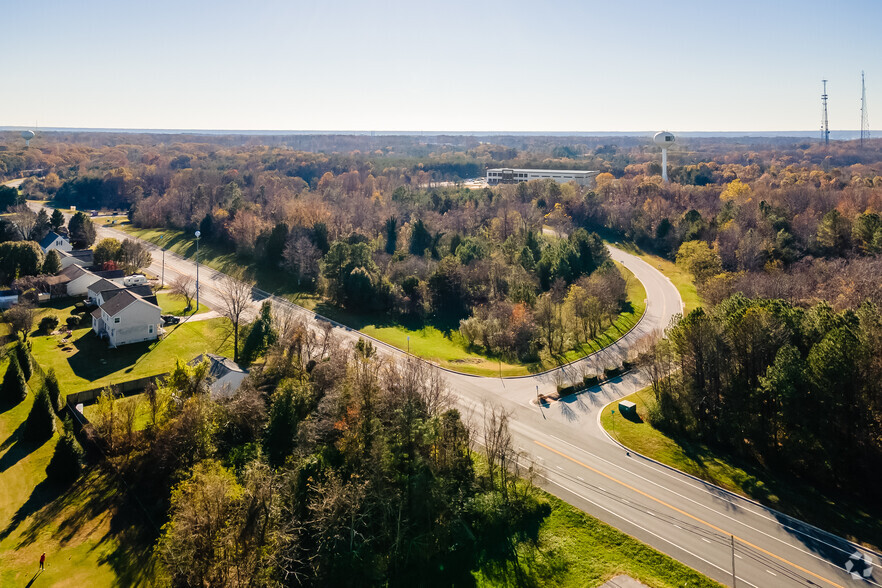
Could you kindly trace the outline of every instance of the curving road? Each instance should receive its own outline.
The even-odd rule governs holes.
[[[875,586],[882,588],[878,553],[872,553],[836,536],[633,453],[629,453],[609,437],[598,424],[601,410],[608,404],[647,385],[646,375],[637,370],[583,393],[545,405],[536,404],[536,394],[554,391],[558,383],[580,378],[584,372],[617,364],[637,340],[649,333],[665,328],[682,307],[681,297],[670,281],[649,264],[617,248],[609,247],[613,258],[622,263],[643,283],[647,293],[647,313],[633,330],[611,347],[569,365],[538,375],[515,378],[482,378],[444,370],[444,375],[464,417],[480,430],[486,406],[499,406],[510,413],[510,428],[524,463],[535,464],[542,487],[568,502],[724,584],[733,584],[733,563],[738,586],[769,587],[810,586],[834,587]],[[221,274],[204,266],[200,267],[201,297],[209,306],[220,307],[216,286]],[[195,263],[167,251],[165,269],[166,283],[179,274],[195,275]],[[326,320],[281,298],[271,297],[274,303],[302,314],[311,321]],[[339,337],[353,339],[366,336],[334,322]],[[394,357],[404,357],[407,353],[375,340],[377,349]],[[127,233],[99,226],[99,237],[132,238]],[[161,270],[161,252],[151,244],[154,260],[149,270],[158,276]],[[254,306],[269,295],[255,289]]]

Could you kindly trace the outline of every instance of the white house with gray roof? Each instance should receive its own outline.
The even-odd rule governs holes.
[[[106,338],[111,348],[117,347],[121,345],[159,339],[161,319],[159,306],[146,300],[141,296],[127,289],[118,292],[110,299],[92,312],[92,329],[99,337]]]

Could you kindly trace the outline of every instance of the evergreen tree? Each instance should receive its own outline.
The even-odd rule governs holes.
[[[61,270],[61,262],[59,254],[56,250],[50,250],[46,255],[43,264],[42,273],[49,275],[57,275]]]
[[[421,219],[417,219],[412,228],[409,247],[409,252],[414,255],[424,256],[426,249],[432,248],[433,240],[431,234]]]
[[[32,375],[33,369],[33,358],[30,352],[29,346],[24,342],[19,342],[16,346],[15,350],[19,366],[20,367],[25,381],[29,381]]]
[[[394,254],[397,248],[397,244],[398,234],[397,235],[398,219],[394,216],[393,216],[386,220],[385,226],[386,238],[385,250],[387,254],[392,255]]]
[[[64,424],[64,433],[56,445],[55,451],[46,469],[47,476],[50,481],[60,484],[68,484],[77,479],[82,470],[83,450],[74,436],[70,419],[66,418]]]
[[[2,385],[2,398],[5,403],[10,404],[17,404],[25,399],[27,395],[27,391],[26,382],[23,375],[17,358],[14,354],[10,354],[10,362],[4,377]]]
[[[45,208],[41,208],[38,212],[34,226],[30,233],[30,240],[39,241],[43,239],[49,232],[51,228],[50,220]]]
[[[270,301],[263,302],[259,316],[252,326],[250,331],[244,343],[241,355],[241,359],[243,364],[247,365],[254,361],[267,350],[266,349],[276,341],[277,335],[273,327]]]
[[[90,218],[81,211],[78,211],[70,220],[68,224],[71,242],[74,248],[80,249],[90,247],[94,242],[96,238],[96,230]]]
[[[56,231],[65,224],[65,219],[63,214],[60,209],[55,209],[52,214],[50,218],[50,225],[53,231]]]
[[[48,390],[44,386],[35,394],[34,403],[25,423],[24,436],[25,439],[32,442],[42,442],[47,440],[52,437],[56,427],[55,422],[55,415],[52,408]]]
[[[64,400],[61,394],[60,388],[54,368],[50,368],[45,378],[45,385],[49,393],[51,403],[56,412],[60,412],[64,405]]]

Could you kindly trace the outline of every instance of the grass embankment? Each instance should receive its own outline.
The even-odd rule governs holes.
[[[55,369],[62,391],[66,394],[166,372],[173,368],[177,359],[187,361],[207,351],[228,355],[231,350],[224,331],[224,319],[212,319],[204,321],[186,322],[166,327],[166,335],[158,341],[129,344],[112,350],[87,327],[75,329],[68,339],[63,332],[47,335],[35,331],[31,336],[33,354],[44,370]],[[37,320],[50,312],[59,316],[61,326],[73,306],[42,308]]]
[[[119,544],[110,523],[109,499],[117,488],[98,470],[90,470],[75,484],[67,489],[55,487],[46,480],[45,469],[51,458],[60,435],[56,433],[51,439],[41,444],[28,443],[21,439],[24,423],[33,403],[34,392],[41,383],[36,373],[30,380],[31,391],[26,399],[13,407],[0,406],[0,500],[0,586],[30,586],[37,572],[41,553],[47,553],[46,568],[32,585],[69,587],[88,586],[107,586],[124,584],[114,567],[118,563],[135,565],[135,553],[129,553],[120,561]],[[4,358],[2,370],[4,374],[8,363]]]
[[[136,405],[135,410],[135,417],[133,430],[139,431],[147,428],[152,423],[152,417],[150,411],[150,407],[145,394],[141,393],[118,399],[116,402],[123,403],[133,403]],[[92,403],[83,406],[83,413],[86,419],[93,423],[98,413],[98,403]]]
[[[637,404],[639,419],[633,421],[621,416],[617,408],[614,417],[608,408],[601,416],[601,425],[620,442],[634,451],[802,520],[853,541],[878,549],[882,544],[882,512],[868,509],[866,504],[860,504],[847,497],[827,495],[803,481],[780,475],[756,464],[752,464],[707,445],[674,438],[652,427],[648,421],[648,413],[656,401],[650,387],[625,397]]]
[[[403,321],[384,314],[357,314],[326,303],[317,296],[298,292],[287,283],[283,272],[258,269],[241,264],[234,254],[201,242],[200,247],[200,262],[224,273],[243,273],[256,281],[260,288],[286,298],[306,308],[384,342],[450,369],[470,374],[492,377],[526,375],[543,371],[574,361],[611,344],[636,324],[645,311],[645,289],[623,265],[619,267],[627,281],[628,309],[596,338],[560,356],[545,356],[538,362],[530,364],[513,363],[484,353],[479,349],[469,349],[458,331],[458,325],[444,325],[431,322]],[[161,229],[143,229],[125,224],[115,227],[187,258],[195,258],[195,241],[189,234],[179,230]]]
[[[555,497],[541,491],[551,507],[551,512],[539,529],[537,546],[533,547],[522,545],[518,551],[521,567],[527,579],[526,585],[573,587],[598,587],[618,574],[626,574],[651,587],[660,588],[687,586],[700,587],[721,587],[718,583]],[[478,586],[491,586],[508,585],[496,570],[482,569],[475,573]]]
[[[205,313],[211,310],[205,305],[200,303],[197,310],[195,299],[191,303],[191,310],[186,312],[186,302],[182,298],[172,295],[169,290],[162,290],[156,293],[157,301],[161,309],[162,314],[168,314],[176,316],[188,316]]]
[[[697,307],[704,305],[697,291],[693,277],[690,273],[679,267],[672,261],[644,251],[631,241],[608,241],[614,246],[638,257],[660,271],[664,275],[669,278],[679,292],[685,306],[684,316]]]

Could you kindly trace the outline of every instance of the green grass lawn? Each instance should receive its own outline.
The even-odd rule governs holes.
[[[31,337],[33,354],[44,370],[55,368],[63,394],[90,389],[169,371],[173,368],[177,359],[188,361],[202,353],[208,352],[226,354],[232,352],[223,332],[224,319],[217,318],[204,321],[186,322],[166,328],[166,336],[158,341],[131,344],[110,350],[105,343],[99,340],[89,328],[76,329],[68,340],[63,334],[35,336]]]
[[[185,312],[186,304],[185,300],[171,294],[169,290],[162,290],[156,293],[157,300],[163,314],[169,314],[177,316],[187,316],[204,313],[210,310],[206,305],[200,303],[198,309],[194,311],[196,304],[195,300],[191,301],[192,310]]]
[[[219,248],[203,240],[199,245],[199,258],[201,263],[218,271],[229,274],[241,274],[255,281],[260,288],[274,294],[287,297],[299,293],[284,272],[257,265],[242,264],[235,253]],[[167,250],[187,258],[196,259],[196,240],[191,233],[179,230],[153,228],[149,229],[137,228],[128,223],[121,223],[113,228],[117,229],[160,246]],[[161,253],[154,253],[156,260],[161,258]]]
[[[648,423],[647,414],[655,399],[650,387],[626,397],[637,404],[639,419],[633,421],[621,416],[617,409],[614,417],[608,407],[601,416],[602,426],[623,444],[635,451],[690,474],[752,499],[851,540],[878,549],[882,544],[882,511],[868,509],[868,505],[858,503],[848,497],[824,494],[805,482],[779,475],[756,464],[750,463],[703,444],[675,439],[654,428]]]
[[[543,356],[540,362],[529,364],[516,364],[482,353],[480,349],[469,349],[456,326],[427,324],[416,321],[412,323],[403,322],[384,314],[368,315],[355,314],[326,303],[319,303],[312,308],[315,312],[351,327],[379,340],[434,362],[443,367],[465,373],[490,377],[526,375],[547,370],[578,359],[612,344],[637,323],[644,313],[646,293],[642,284],[623,266],[619,266],[626,280],[629,309],[621,314],[615,322],[594,339],[558,357]]]
[[[135,394],[118,399],[116,402],[125,403],[133,403],[136,405],[135,412],[134,430],[145,430],[151,422],[150,407],[145,395],[141,394]],[[98,403],[84,404],[83,411],[84,417],[94,424],[95,417],[98,413]]]
[[[535,548],[521,544],[519,551],[520,564],[530,586],[597,587],[617,575],[626,574],[649,586],[656,588],[693,587],[721,587],[718,583],[555,497],[542,491],[551,508],[551,513],[539,528],[538,543]],[[474,574],[479,586],[517,585],[494,569],[480,569]]]
[[[111,528],[106,498],[117,489],[98,470],[91,470],[69,489],[55,487],[46,481],[45,469],[52,455],[60,434],[39,445],[27,443],[20,439],[22,428],[33,402],[32,392],[26,400],[13,407],[0,407],[0,526],[0,586],[26,586],[34,578],[41,553],[47,553],[46,569],[33,585],[69,587],[121,585],[112,563],[119,545]],[[30,382],[33,389],[38,385],[39,376],[34,375]]]
[[[694,309],[704,304],[697,292],[693,276],[688,272],[677,266],[674,262],[653,254],[644,251],[632,242],[627,241],[610,239],[609,242],[616,247],[634,255],[656,268],[664,275],[669,278],[680,294],[685,306],[684,316]]]

